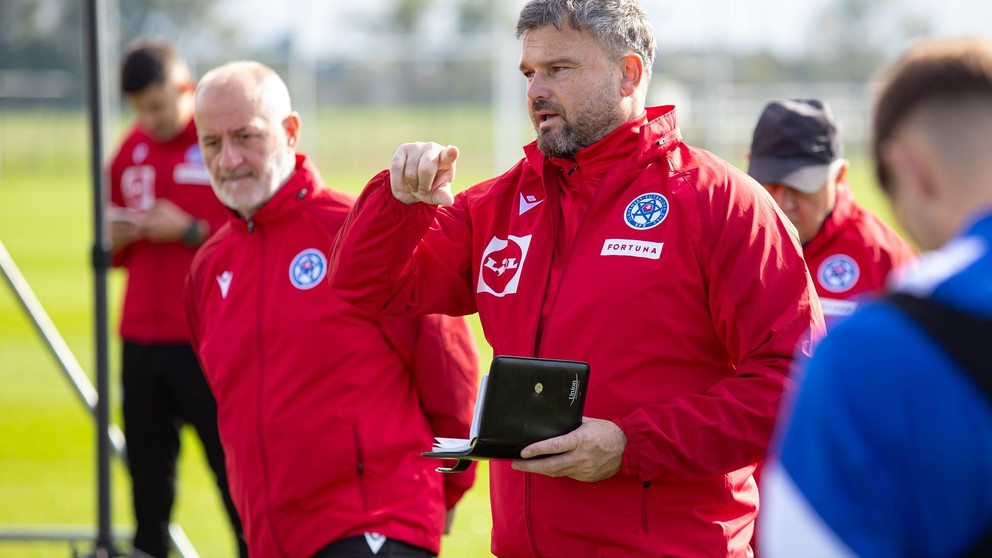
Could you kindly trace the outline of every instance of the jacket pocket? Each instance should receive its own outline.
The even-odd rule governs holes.
[[[279,432],[274,427],[269,442],[269,450],[265,458],[268,462],[270,474],[268,491],[275,509],[295,512],[311,512],[315,510],[336,509],[343,515],[362,512],[366,509],[361,481],[364,465],[361,461],[361,452],[356,425],[341,421],[322,421],[316,423],[296,424],[294,428]]]
[[[362,511],[367,512],[369,508],[368,501],[368,495],[365,483],[365,467],[363,447],[360,434],[357,425],[352,425],[352,429],[354,438],[354,442],[356,450],[356,466],[357,482],[361,501]]]
[[[641,503],[641,523],[642,531],[645,535],[650,533],[649,516],[649,500],[651,484],[650,480],[643,483]]]

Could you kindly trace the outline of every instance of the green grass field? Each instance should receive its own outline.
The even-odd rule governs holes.
[[[92,237],[88,129],[82,113],[22,112],[0,111],[0,237],[83,367],[92,375],[93,365],[93,285],[88,258]],[[15,526],[75,525],[93,527],[96,523],[95,427],[5,284],[0,289],[0,533]],[[491,120],[487,109],[476,107],[439,107],[435,109],[344,109],[320,111],[314,129],[317,147],[311,153],[329,185],[356,193],[373,173],[386,166],[395,145],[403,141],[435,139],[462,148],[457,186],[467,185],[491,175]],[[196,437],[187,429],[183,439],[178,500],[174,518],[185,530],[201,557],[233,556],[234,547]],[[490,520],[487,471],[483,466],[477,484],[461,503],[453,534],[443,541],[442,557],[489,557]],[[113,469],[113,524],[127,531],[131,526],[128,476],[118,462]],[[71,548],[65,543],[0,543],[0,557],[39,557],[68,556]],[[888,217],[863,159],[854,158],[851,177],[861,201]],[[112,335],[112,419],[119,423],[118,343]],[[110,280],[111,332],[115,331],[123,275],[115,270]],[[474,319],[482,364],[487,367],[491,354]],[[79,551],[91,551],[90,541],[80,541]],[[118,131],[109,134],[115,144]]]

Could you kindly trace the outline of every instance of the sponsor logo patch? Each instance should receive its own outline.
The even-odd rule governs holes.
[[[370,532],[364,533],[364,537],[373,555],[377,555],[387,540],[386,536],[378,533]]]
[[[848,291],[856,284],[860,275],[859,265],[849,256],[842,254],[838,254],[827,258],[820,266],[817,273],[817,279],[821,286],[828,291],[834,293],[839,293]]]
[[[302,251],[292,259],[289,269],[289,274],[290,280],[295,287],[302,290],[308,290],[318,285],[325,276],[327,271],[327,263],[326,258],[322,252],[316,249],[309,248]]]
[[[542,203],[545,199],[537,199],[536,196],[520,193],[519,200],[519,211],[518,215],[522,215]]]
[[[498,297],[516,293],[531,240],[532,235],[521,237],[508,235],[507,239],[493,237],[484,251],[480,262],[479,279],[476,293],[489,293]]]
[[[660,224],[667,217],[669,210],[669,204],[666,197],[658,193],[647,193],[639,196],[632,201],[626,208],[624,214],[625,222],[632,228],[638,230],[643,230],[652,228]]]
[[[222,297],[226,299],[233,277],[233,273],[229,270],[224,272],[216,277],[217,282],[221,291]]]
[[[824,316],[849,316],[855,311],[858,305],[856,302],[843,300],[820,297],[821,306]]]
[[[659,259],[662,251],[663,243],[642,241],[626,239],[606,239],[602,248],[601,255],[606,256],[628,256],[655,260]]]

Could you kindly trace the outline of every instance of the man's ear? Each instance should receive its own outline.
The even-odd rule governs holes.
[[[644,73],[643,60],[637,54],[629,54],[622,59],[621,93],[624,97],[632,95],[644,80]]]
[[[926,199],[933,198],[936,192],[936,187],[933,181],[932,172],[924,157],[911,145],[903,141],[890,140],[882,148],[882,156],[890,172],[891,180],[898,184],[893,187]]]
[[[844,160],[836,172],[835,183],[840,184],[848,184],[849,162],[850,161]]]
[[[282,121],[282,125],[287,135],[288,146],[292,148],[296,147],[300,139],[301,119],[299,114],[294,111]]]
[[[196,83],[190,80],[186,79],[182,80],[177,84],[180,96],[190,95],[191,96],[195,95],[196,87]]]

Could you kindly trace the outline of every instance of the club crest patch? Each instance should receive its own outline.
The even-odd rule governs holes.
[[[289,277],[292,284],[297,288],[303,290],[308,290],[318,285],[325,277],[327,270],[327,263],[325,255],[321,251],[311,248],[302,251],[292,259],[289,269]]]
[[[624,215],[626,224],[635,230],[645,230],[655,227],[665,220],[669,211],[669,203],[666,197],[658,193],[646,193],[637,197],[626,207]]]
[[[210,184],[209,179],[209,173],[204,164],[202,153],[198,144],[193,144],[185,150],[184,161],[176,165],[173,172],[173,180],[178,184],[201,185],[205,186]]]
[[[149,146],[145,143],[139,143],[132,149],[132,161],[135,165],[139,165],[144,162],[147,157],[149,153]]]
[[[484,251],[481,258],[477,293],[488,293],[498,297],[516,293],[518,288],[521,275],[531,241],[532,235],[521,237],[508,235],[507,239],[493,237]]]
[[[860,270],[858,264],[849,256],[843,254],[839,254],[828,257],[820,266],[817,272],[817,279],[821,286],[828,291],[834,293],[839,293],[849,291],[857,282],[860,275]]]
[[[186,151],[184,157],[185,162],[192,164],[200,165],[204,165],[204,160],[202,154],[199,144],[192,144]]]

